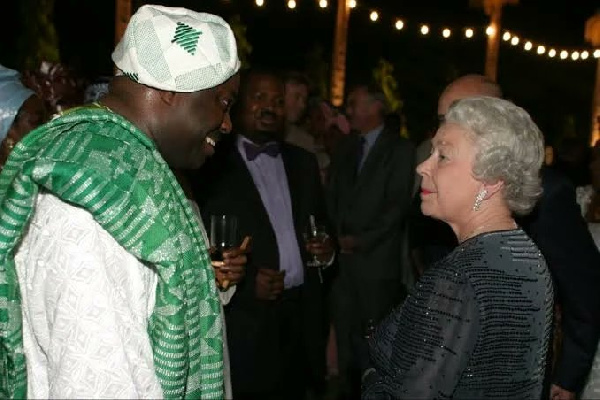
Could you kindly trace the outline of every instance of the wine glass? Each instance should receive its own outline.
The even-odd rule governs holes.
[[[317,221],[314,215],[309,215],[309,222],[306,229],[304,233],[304,238],[307,243],[315,242],[322,243],[329,238],[325,226],[321,223]],[[307,262],[307,266],[312,267],[321,267],[326,265],[327,263],[320,260],[317,255],[312,255],[312,259]]]
[[[211,258],[212,264],[216,267],[221,267],[223,264],[223,252],[228,250],[237,246],[238,242],[238,222],[236,217],[232,215],[222,215],[211,215],[210,220],[210,234]]]

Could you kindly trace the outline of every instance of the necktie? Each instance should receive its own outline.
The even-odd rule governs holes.
[[[366,139],[362,136],[361,135],[359,139],[358,152],[357,172],[359,172],[364,162],[365,154],[366,143]]]
[[[265,144],[261,146],[248,142],[243,141],[244,150],[246,154],[246,158],[248,161],[252,161],[257,158],[260,154],[264,153],[272,157],[276,157],[280,152],[279,144],[274,142],[270,142]]]

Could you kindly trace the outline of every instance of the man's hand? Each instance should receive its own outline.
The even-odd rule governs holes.
[[[555,384],[552,384],[550,391],[550,400],[575,400],[576,396],[574,392],[567,391],[567,390],[562,388]]]
[[[319,261],[325,264],[329,262],[333,258],[334,251],[331,239],[328,236],[325,240],[321,241],[315,239],[311,239],[307,241],[306,246],[306,250],[312,255],[316,256]]]
[[[354,253],[358,243],[356,237],[352,236],[343,236],[338,239],[341,253],[346,254],[350,254]]]
[[[223,252],[223,261],[218,263],[214,262],[212,264],[215,271],[215,275],[219,289],[227,290],[229,286],[237,284],[245,275],[245,267],[247,263],[246,253],[249,252],[250,237],[246,237],[240,246],[240,247],[229,249]],[[211,247],[210,251],[211,253],[215,250]]]
[[[265,300],[274,300],[284,291],[284,281],[285,271],[280,271],[264,268],[259,268],[256,278],[256,295],[258,299]]]
[[[216,277],[220,288],[226,290],[228,286],[234,285],[240,282],[245,275],[245,268],[247,261],[246,252],[239,248],[235,248],[223,252],[223,265],[215,270]]]

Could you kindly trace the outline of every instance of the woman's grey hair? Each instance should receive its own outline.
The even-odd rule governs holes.
[[[464,98],[452,104],[445,118],[446,122],[455,123],[467,129],[477,148],[473,169],[473,174],[477,180],[490,183],[500,180],[504,182],[502,193],[509,208],[514,214],[521,215],[529,213],[542,193],[540,171],[544,158],[544,141],[542,133],[525,110],[506,100],[489,97]]]

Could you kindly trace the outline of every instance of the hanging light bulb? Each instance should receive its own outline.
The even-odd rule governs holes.
[[[356,0],[349,0],[347,4],[349,8],[354,8],[358,5],[357,4]]]
[[[491,25],[486,28],[486,35],[489,36],[493,36],[495,33],[495,28]]]
[[[370,20],[374,22],[378,21],[379,15],[376,11],[372,11],[370,14]]]
[[[524,48],[526,51],[530,51],[532,49],[533,45],[533,44],[529,41],[525,43]]]
[[[588,51],[583,51],[580,56],[580,57],[582,60],[586,60],[589,56],[589,55]]]
[[[326,8],[328,5],[328,1],[326,0],[320,0],[319,2],[319,6],[322,8]]]
[[[546,50],[545,47],[540,45],[540,46],[537,47],[537,53],[541,55],[542,54],[544,54]]]
[[[548,53],[548,56],[551,58],[555,57],[556,53],[557,53],[555,49],[551,49]]]
[[[442,36],[445,38],[449,38],[451,35],[451,30],[447,28],[442,31]]]
[[[510,40],[511,36],[510,32],[509,31],[505,31],[503,35],[503,40],[506,41]]]
[[[469,28],[465,30],[465,34],[466,38],[472,38],[474,34],[474,30],[470,28]]]
[[[429,32],[429,27],[427,25],[423,24],[420,29],[421,34],[423,35],[427,35]]]
[[[594,51],[593,56],[595,58],[600,58],[600,49],[598,49]]]
[[[264,4],[264,0],[255,0],[255,3],[258,7],[262,7]]]
[[[294,9],[296,6],[297,5],[295,0],[289,0],[287,4],[287,5],[290,9]]]
[[[562,52],[561,50],[560,57],[560,58],[564,60],[565,59],[568,57],[568,52],[564,50]]]
[[[512,37],[511,41],[511,45],[515,46],[518,45],[518,44],[520,40],[517,36],[513,36],[515,37]]]
[[[571,54],[571,57],[573,61],[574,61],[578,60],[580,56],[579,52],[575,51]]]
[[[398,19],[395,24],[395,28],[398,30],[402,30],[404,26],[404,24],[402,20]]]

